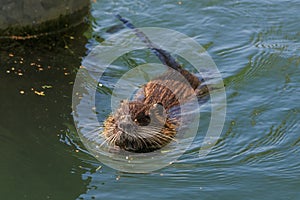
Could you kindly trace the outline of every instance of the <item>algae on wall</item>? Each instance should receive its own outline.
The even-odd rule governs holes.
[[[0,10],[0,37],[21,36],[25,36],[39,34],[48,32],[55,31],[72,26],[78,24],[82,22],[84,17],[88,14],[89,10],[90,0],[51,0],[53,1],[45,0],[22,0],[18,1],[12,0],[0,0],[1,7]]]

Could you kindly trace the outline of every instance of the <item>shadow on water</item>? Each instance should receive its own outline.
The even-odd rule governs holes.
[[[1,159],[0,172],[1,181],[0,186],[1,199],[74,199],[85,190],[89,179],[82,179],[81,173],[85,173],[90,166],[85,167],[77,157],[78,149],[71,143],[66,134],[73,123],[71,111],[72,88],[76,72],[86,51],[87,38],[83,36],[88,27],[85,23],[67,31],[46,37],[41,37],[36,39],[16,41],[12,40],[1,40],[0,55],[0,89],[1,93],[0,102],[0,155]]]

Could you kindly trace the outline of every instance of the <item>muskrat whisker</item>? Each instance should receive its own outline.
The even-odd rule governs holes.
[[[159,132],[158,130],[155,134],[151,134],[144,132],[141,133],[143,134],[139,134],[139,138],[150,138],[155,139],[159,141],[161,145],[162,142],[158,140],[161,140],[162,140],[166,142],[174,140],[174,138],[172,137]]]
[[[151,142],[155,144],[157,146],[161,146],[161,143],[160,143],[155,140],[157,139],[153,138],[153,135],[145,132],[141,133],[143,134],[137,134],[136,137],[138,138],[137,142],[142,145],[141,143],[143,143],[145,147],[148,147],[148,143],[152,143]],[[149,141],[149,138],[153,139],[156,139],[152,141],[150,142],[146,142]]]
[[[100,145],[101,148],[104,144],[109,143],[109,139],[107,137]]]
[[[173,139],[171,138],[169,138],[158,134],[158,135],[155,136],[156,139],[162,140],[166,142],[170,141],[171,140]]]
[[[110,144],[116,145],[114,144],[116,144],[116,140],[119,138],[120,134],[118,132],[117,135],[116,133],[112,139]]]
[[[151,142],[149,142],[149,138],[146,138],[146,139],[148,142],[149,143],[152,143],[152,145],[159,146],[163,145],[162,144],[161,141],[157,138],[156,137],[152,137],[150,141]]]
[[[146,132],[142,132],[143,135],[139,134],[139,138],[143,139],[148,138],[146,139],[150,138],[154,140],[153,141],[151,141],[157,145],[161,146],[163,143],[164,142],[175,141],[175,139],[174,138],[157,131],[155,134],[150,134]]]
[[[144,139],[137,139],[138,145],[138,146],[142,146],[148,147],[148,146]],[[144,144],[145,145],[143,145],[143,144]]]
[[[146,146],[148,144],[145,142],[145,138],[143,137],[139,134],[137,135],[136,136],[138,140],[139,141],[143,142]]]
[[[105,143],[111,144],[112,138],[113,138],[117,135],[110,135],[110,136],[105,138],[105,139],[100,145],[101,148]]]
[[[142,134],[144,134],[148,136],[152,136],[156,135],[155,136],[157,135],[168,138],[168,139],[172,139],[174,137],[171,137],[162,133],[161,132],[163,128],[157,127],[150,127],[148,128],[146,129],[147,128],[143,128],[146,130],[141,130],[143,131]],[[154,134],[148,133],[149,131],[150,130],[152,131],[156,133]]]
[[[84,124],[88,126],[95,125],[99,125],[99,124],[99,122],[92,122],[88,123],[86,123]],[[100,126],[104,126],[102,125],[100,125]]]
[[[154,134],[148,133],[150,130],[156,133],[157,132],[163,131],[161,130],[164,128],[161,127],[149,126],[147,127],[142,127],[141,130],[142,130],[144,134],[148,134],[151,135],[149,134],[153,135]]]
[[[87,134],[91,134],[97,132],[98,132],[102,129],[104,128],[101,126],[99,127],[87,132]]]
[[[168,140],[172,141],[176,141],[176,139],[174,137],[170,136],[164,134],[159,132],[156,136],[156,137],[167,140],[168,142]]]

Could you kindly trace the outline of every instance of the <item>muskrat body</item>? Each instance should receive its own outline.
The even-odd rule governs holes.
[[[167,52],[158,48],[141,32],[125,19],[118,15],[116,16],[128,27],[135,31],[136,35],[144,41],[152,52],[155,53],[162,63],[169,68],[166,72],[145,84],[139,91],[131,101],[127,100],[121,101],[119,108],[106,119],[104,123],[104,129],[103,134],[107,142],[112,145],[121,149],[132,152],[141,153],[151,152],[161,148],[171,142],[174,138],[180,125],[180,116],[178,110],[182,104],[189,102],[194,97],[201,98],[205,96],[209,93],[208,88],[199,78],[182,68],[180,64]]]

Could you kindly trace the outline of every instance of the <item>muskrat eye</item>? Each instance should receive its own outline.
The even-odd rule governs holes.
[[[136,116],[138,117],[134,119],[134,122],[141,126],[146,126],[150,123],[151,119],[150,121],[150,116],[144,115],[142,116]]]

